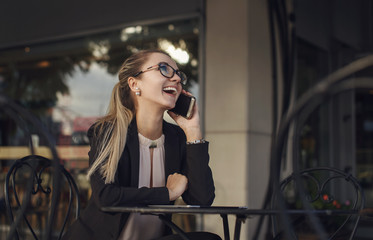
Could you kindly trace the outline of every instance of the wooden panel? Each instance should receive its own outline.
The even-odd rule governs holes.
[[[57,152],[60,159],[65,161],[74,160],[88,160],[88,156],[89,146],[56,146]],[[31,154],[30,148],[26,146],[2,146],[0,149],[0,160],[9,160],[18,159]],[[52,157],[51,152],[49,148],[44,146],[35,148],[35,154],[50,158]]]

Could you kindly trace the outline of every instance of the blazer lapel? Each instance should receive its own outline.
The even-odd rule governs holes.
[[[166,180],[169,175],[179,171],[178,163],[180,158],[180,153],[179,146],[180,146],[178,137],[177,136],[176,132],[172,131],[172,128],[167,124],[169,123],[164,122],[163,125],[163,132],[165,136],[165,141],[164,145],[165,149],[165,176]]]
[[[129,154],[131,171],[131,187],[138,187],[139,177],[139,140],[138,138],[136,121],[134,118],[128,128],[127,139],[126,146],[127,144]]]

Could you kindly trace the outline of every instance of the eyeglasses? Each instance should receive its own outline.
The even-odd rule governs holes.
[[[147,68],[146,70],[142,71],[139,72],[132,76],[135,77],[136,77],[143,73],[153,70],[159,70],[162,75],[167,78],[171,78],[173,77],[175,73],[180,77],[181,81],[181,82],[184,86],[187,82],[187,78],[186,74],[179,70],[175,70],[172,66],[171,67],[168,63],[162,62],[158,64]]]

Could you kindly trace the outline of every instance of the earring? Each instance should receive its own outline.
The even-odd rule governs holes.
[[[137,86],[135,89],[136,90],[135,94],[138,96],[142,95],[141,94],[141,92]]]

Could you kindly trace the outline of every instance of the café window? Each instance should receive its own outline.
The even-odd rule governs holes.
[[[66,168],[74,173],[81,190],[90,188],[85,179],[85,172],[88,166],[88,154],[89,148],[86,133],[88,129],[97,119],[105,114],[109,102],[112,89],[118,78],[117,73],[122,63],[129,55],[142,49],[159,48],[167,52],[177,63],[180,69],[188,75],[188,82],[185,88],[198,98],[199,94],[199,64],[200,22],[199,17],[155,24],[129,26],[118,29],[56,41],[29,45],[0,51],[0,94],[7,96],[36,116],[44,125],[55,141],[58,154]],[[30,135],[37,154],[51,157],[46,141],[30,123],[27,134],[6,112],[0,111],[0,161],[2,173],[6,173],[8,167],[14,160],[30,154]]]

